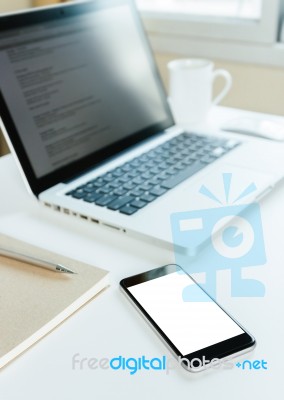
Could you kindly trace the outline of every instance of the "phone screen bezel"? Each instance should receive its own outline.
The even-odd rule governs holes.
[[[179,266],[175,264],[171,264],[123,279],[120,283],[121,287],[127,295],[133,302],[144,316],[151,324],[157,332],[172,350],[176,356],[188,361],[183,364],[191,365],[194,359],[202,360],[204,358],[210,362],[215,359],[222,359],[231,356],[236,353],[241,352],[255,345],[255,339],[231,316],[207,293],[202,288],[196,281]],[[215,302],[222,310],[230,318],[244,331],[244,333],[226,340],[204,348],[189,354],[182,354],[174,344],[163,331],[159,326],[151,317],[135,297],[129,290],[129,287],[155,279],[178,271],[179,270],[185,272],[191,280],[201,288],[211,300]]]

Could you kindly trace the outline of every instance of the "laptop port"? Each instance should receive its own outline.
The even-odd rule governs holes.
[[[121,228],[112,225],[103,223],[104,226],[114,229],[119,231],[120,229]]]

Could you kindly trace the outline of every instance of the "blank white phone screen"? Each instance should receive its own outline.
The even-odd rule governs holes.
[[[185,273],[173,272],[173,273],[129,287],[128,289],[146,311],[175,346],[180,351],[183,356],[239,335],[245,333],[216,303],[209,298],[208,301],[184,301],[182,295],[184,289],[190,285],[196,285],[195,290],[201,290]]]

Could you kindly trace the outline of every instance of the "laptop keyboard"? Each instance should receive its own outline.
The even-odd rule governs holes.
[[[74,198],[119,212],[127,215],[131,215],[137,212],[179,184],[218,159],[240,144],[241,143],[231,139],[227,140],[209,136],[203,136],[185,132],[164,143],[134,159],[86,183],[67,193]]]

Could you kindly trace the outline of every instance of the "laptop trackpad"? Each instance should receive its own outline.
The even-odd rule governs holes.
[[[235,204],[248,204],[261,197],[262,194],[267,192],[273,185],[274,179],[273,175],[227,164],[223,164],[215,168],[209,173],[205,174],[201,177],[197,177],[193,184],[189,182],[184,185],[182,199],[183,209],[192,209],[209,208]]]

